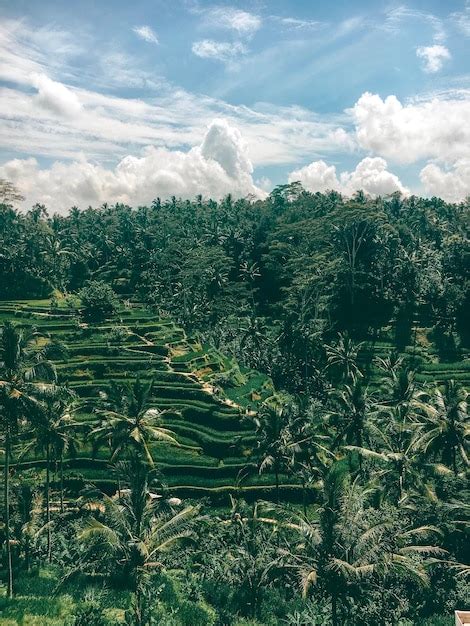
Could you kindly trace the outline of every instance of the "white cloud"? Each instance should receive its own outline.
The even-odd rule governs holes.
[[[432,38],[435,43],[442,43],[446,40],[447,36],[443,21],[436,15],[415,9],[403,5],[393,8],[386,12],[384,23],[381,26],[381,28],[393,34],[400,34],[403,30],[403,22],[407,23],[413,21],[419,22],[419,25],[428,24],[432,30]]]
[[[470,36],[470,2],[467,1],[465,6],[464,11],[451,14],[451,18],[457,26],[460,31],[467,36]]]
[[[245,46],[240,42],[220,42],[206,39],[204,40],[194,42],[192,46],[192,52],[197,56],[204,58],[214,59],[225,62],[230,61],[242,54],[246,54],[247,50]]]
[[[255,166],[293,164],[305,159],[354,149],[354,136],[342,127],[350,121],[343,114],[324,118],[304,108],[296,106],[281,107],[262,103],[252,106],[232,105],[220,99],[185,91],[155,74],[151,76],[142,72],[132,57],[111,48],[99,55],[98,66],[88,73],[69,64],[58,71],[48,62],[52,58],[64,59],[79,54],[79,48],[73,46],[73,38],[66,33],[50,31],[40,33],[40,42],[47,41],[47,32],[51,33],[52,49],[44,57],[37,42],[37,32],[25,21],[0,23],[0,76],[9,86],[0,86],[0,143],[6,151],[58,160],[75,158],[82,153],[85,159],[113,164],[128,154],[139,154],[143,147],[150,145],[170,149],[186,149],[201,142],[206,129],[214,118],[222,117],[241,130],[250,151],[250,156]],[[111,89],[124,84],[128,87],[147,88],[153,98],[115,97]],[[66,55],[52,53],[55,49]]]
[[[448,49],[444,45],[437,44],[430,46],[421,46],[416,49],[416,56],[423,61],[423,70],[428,73],[435,73],[441,70],[445,61],[450,60],[451,55]]]
[[[450,202],[458,202],[470,196],[470,161],[468,158],[457,161],[451,169],[445,169],[434,163],[427,164],[420,172],[420,179],[427,195],[440,197]]]
[[[404,194],[408,194],[409,190],[403,185],[398,177],[387,170],[387,163],[383,158],[377,157],[366,157],[357,165],[355,170],[351,173],[345,172],[340,175],[341,183],[347,194],[349,189],[349,195],[360,188],[372,196],[385,195],[398,191]]]
[[[336,167],[327,165],[322,159],[311,163],[299,169],[293,171],[289,173],[288,178],[289,183],[300,181],[306,190],[314,192],[318,191],[322,192],[333,189],[338,190],[340,186],[336,172]]]
[[[236,198],[252,194],[258,197],[265,197],[265,193],[254,184],[252,177],[253,168],[239,131],[223,120],[214,120],[207,131],[202,144],[185,152],[147,146],[140,157],[127,155],[111,170],[82,158],[68,163],[57,161],[49,168],[40,168],[36,159],[13,159],[0,167],[0,176],[12,181],[26,197],[26,206],[39,201],[55,211],[66,212],[73,204],[84,208],[90,204],[97,206],[104,202],[122,202],[134,205],[148,203],[157,196],[164,198],[174,195],[189,199],[202,192],[208,197],[219,198],[231,192]]]
[[[38,74],[34,73],[31,77],[31,83],[37,90],[37,94],[35,97],[35,102],[50,112],[65,116],[73,116],[78,114],[82,110],[82,106],[76,94],[71,90],[61,83],[52,80],[44,74]]]
[[[145,41],[149,43],[158,44],[159,42],[157,37],[154,31],[150,27],[146,25],[136,26],[132,29],[135,34],[139,37]]]
[[[239,35],[250,36],[260,29],[262,22],[261,18],[256,14],[227,6],[227,7],[216,6],[204,9],[195,9],[195,12],[204,15],[204,21],[207,26],[234,31]]]
[[[365,92],[351,110],[356,127],[356,137],[361,147],[374,153],[399,163],[411,163],[424,159],[436,158],[448,161],[453,161],[468,156],[468,147],[470,143],[470,101],[469,97],[445,99],[435,98],[429,101],[413,102],[403,105],[393,94],[384,100],[378,95]]]
[[[322,22],[317,21],[313,20],[307,20],[289,17],[272,16],[272,19],[286,29],[296,31],[315,30],[323,26]]]
[[[300,169],[292,171],[288,177],[289,182],[300,181],[305,189],[312,192],[320,191],[335,190],[350,196],[359,189],[373,196],[387,195],[397,191],[407,195],[410,191],[404,186],[396,175],[388,171],[386,161],[379,157],[366,157],[358,164],[353,172],[342,172],[338,177],[335,166],[326,164],[323,160],[315,161]]]

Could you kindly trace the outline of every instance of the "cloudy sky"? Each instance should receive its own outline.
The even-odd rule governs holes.
[[[335,189],[349,194],[360,188],[373,195],[394,192],[438,195],[455,202],[470,194],[470,2],[422,0],[407,4],[369,0],[349,1],[272,0],[217,4],[200,0],[75,0],[0,0],[0,177],[13,181],[26,198],[26,206],[38,201],[57,211],[119,201],[135,205],[149,202],[155,197],[234,194],[262,196],[275,185],[299,179],[309,191]]]

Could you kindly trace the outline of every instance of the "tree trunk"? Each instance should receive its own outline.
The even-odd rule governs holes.
[[[452,445],[451,453],[452,461],[452,468],[455,476],[459,475],[458,474],[457,462],[456,451],[455,445]]]
[[[60,460],[60,511],[62,515],[64,512],[64,479],[63,458],[63,453],[61,453]]]
[[[331,600],[332,608],[332,626],[339,626],[337,610],[337,598],[336,594],[332,594]]]
[[[46,449],[46,483],[45,488],[46,510],[47,539],[47,560],[51,563],[51,532],[50,523],[51,519],[50,514],[50,446],[48,442]]]
[[[280,500],[279,495],[279,472],[277,468],[276,467],[275,474],[276,493],[276,501],[278,504]]]
[[[400,466],[399,473],[399,499],[397,504],[400,503],[403,497],[404,489],[404,481],[403,470]]]
[[[13,596],[13,574],[11,549],[10,526],[10,513],[9,509],[10,505],[9,496],[10,485],[9,474],[9,467],[11,448],[10,431],[7,424],[5,438],[5,449],[4,472],[4,504],[5,526],[6,555],[7,561],[7,597],[10,598]]]
[[[306,495],[306,486],[305,481],[306,480],[302,479],[302,490],[303,510],[304,516],[306,519],[307,515]]]

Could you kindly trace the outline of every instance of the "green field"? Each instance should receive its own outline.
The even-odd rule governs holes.
[[[259,476],[256,467],[256,444],[254,430],[245,412],[255,410],[259,403],[273,393],[272,384],[268,377],[257,372],[240,369],[236,363],[213,348],[189,341],[183,330],[167,318],[161,319],[140,306],[122,307],[114,319],[101,324],[82,324],[73,309],[59,307],[51,308],[49,300],[1,302],[0,320],[10,319],[20,326],[32,325],[49,342],[61,342],[66,352],[54,359],[59,382],[72,388],[82,402],[75,419],[83,423],[84,430],[98,419],[93,410],[98,406],[100,393],[108,389],[110,381],[132,381],[138,376],[143,380],[153,380],[153,404],[164,411],[163,425],[175,433],[179,446],[159,442],[153,446],[152,454],[166,484],[174,491],[188,496],[213,495],[218,499],[245,486],[252,497],[268,493],[273,480],[269,475]],[[111,489],[114,482],[108,463],[109,452],[103,448],[92,454],[91,446],[84,433],[77,457],[66,461],[65,482],[75,487],[92,480],[102,487]],[[23,468],[42,467],[45,459],[32,455],[22,458],[18,465]],[[296,485],[288,484],[285,488],[290,494]]]

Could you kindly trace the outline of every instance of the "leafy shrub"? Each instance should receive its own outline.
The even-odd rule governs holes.
[[[87,286],[80,290],[79,295],[81,302],[81,311],[84,318],[91,321],[101,321],[111,316],[117,311],[118,305],[118,301],[115,293],[109,285],[102,281],[90,281]]]
[[[110,622],[105,616],[102,605],[103,594],[92,589],[86,591],[82,599],[77,606],[73,614],[71,626],[89,626],[93,623],[93,626],[110,626]]]
[[[128,339],[129,335],[129,331],[127,327],[117,325],[112,327],[108,334],[108,341],[114,343],[122,344]]]
[[[201,601],[197,602],[197,603],[184,600],[180,606],[177,614],[181,621],[182,626],[212,626],[215,624],[217,617],[215,610],[206,603]]]

